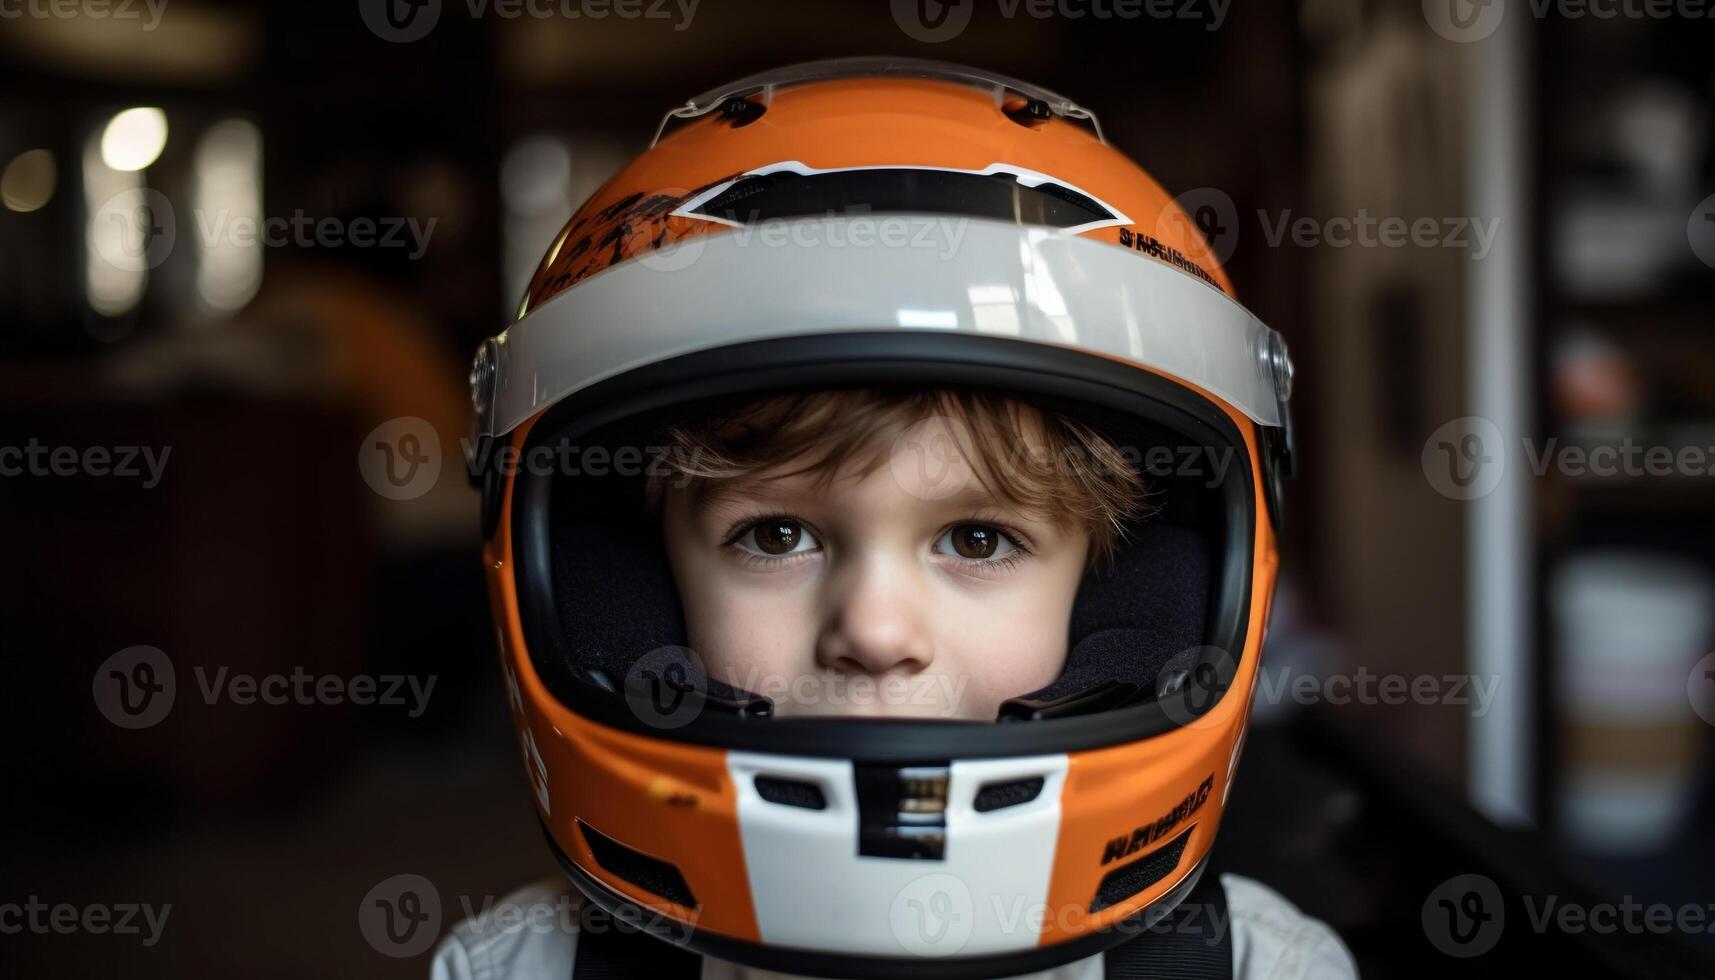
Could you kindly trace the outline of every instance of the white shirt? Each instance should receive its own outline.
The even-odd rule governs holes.
[[[431,966],[433,980],[571,980],[577,941],[576,904],[557,880],[527,887],[456,925],[441,942]],[[1235,980],[1356,980],[1357,971],[1349,951],[1330,927],[1305,915],[1274,891],[1252,880],[1229,874],[1221,876],[1229,911]],[[703,957],[702,980],[799,980],[790,976]],[[1017,980],[1103,980],[1103,956],[1097,955],[1049,971],[1034,973]]]

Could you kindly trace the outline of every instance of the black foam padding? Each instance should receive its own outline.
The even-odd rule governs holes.
[[[1209,556],[1203,536],[1186,527],[1145,522],[1132,531],[1134,539],[1119,551],[1112,568],[1091,570],[1080,587],[1072,612],[1067,660],[1060,676],[1051,684],[1023,697],[1048,700],[1082,691],[1107,680],[1123,680],[1151,692],[1170,658],[1201,643],[1209,599]]]
[[[657,524],[646,510],[638,477],[576,475],[556,477],[552,503],[554,536],[552,554],[555,591],[570,656],[578,668],[603,670],[621,683],[633,662],[665,647],[684,647],[686,635],[681,603]]]

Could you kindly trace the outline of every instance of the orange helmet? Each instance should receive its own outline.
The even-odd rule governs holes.
[[[549,248],[510,327],[481,346],[472,375],[489,585],[509,699],[540,821],[565,870],[588,898],[663,937],[726,960],[794,973],[872,977],[933,966],[937,976],[990,976],[1045,969],[1102,951],[1167,913],[1194,887],[1207,861],[1240,752],[1276,575],[1279,483],[1290,467],[1290,365],[1282,339],[1243,308],[1188,217],[1147,173],[1105,142],[1094,115],[1056,94],[987,72],[914,60],[860,59],[801,65],[718,88],[669,112],[651,146],[584,203]],[[634,505],[649,461],[635,450],[665,425],[787,386],[957,386],[999,392],[1074,413],[1125,445],[1148,447],[1156,516],[1130,530],[1112,563],[1086,571],[1073,606],[1065,670],[1052,685],[1007,701],[995,721],[771,717],[770,700],[708,676],[686,646],[684,619],[656,526]]]

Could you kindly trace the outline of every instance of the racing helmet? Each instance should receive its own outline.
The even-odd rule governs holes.
[[[996,976],[1046,969],[1102,952],[1160,919],[1191,891],[1205,868],[1239,759],[1276,577],[1281,484],[1292,468],[1291,365],[1283,340],[1245,309],[1190,218],[1148,174],[1107,143],[1092,113],[1051,91],[984,71],[912,59],[845,59],[784,68],[713,89],[668,112],[649,147],[583,203],[548,249],[510,326],[480,346],[470,380],[477,419],[471,474],[481,489],[487,577],[510,708],[542,829],[564,870],[589,900],[662,939],[747,966],[823,976]],[[1137,447],[1151,487],[1150,513],[1126,529],[1111,559],[1083,572],[1068,625],[1065,667],[1053,684],[1009,698],[992,719],[777,717],[770,698],[714,675],[687,644],[684,610],[653,517],[639,503],[651,442],[669,427],[771,393],[845,386],[953,387],[1002,394],[1082,419],[1117,445]],[[910,241],[924,227],[958,232],[926,250]],[[890,241],[886,218],[912,218]]]

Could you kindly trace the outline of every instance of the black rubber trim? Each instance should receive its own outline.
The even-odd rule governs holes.
[[[1155,422],[1216,451],[1230,447],[1245,464],[1227,469],[1219,487],[1227,517],[1226,549],[1200,660],[1213,668],[1217,697],[1206,702],[1190,687],[1156,700],[1099,714],[1006,724],[921,719],[874,721],[844,718],[753,719],[708,711],[668,733],[649,725],[618,697],[577,675],[566,649],[552,584],[552,474],[523,468],[513,480],[513,566],[523,630],[534,667],[550,692],[569,709],[600,723],[640,735],[743,751],[776,752],[788,744],[796,755],[904,765],[921,758],[993,758],[1076,752],[1126,743],[1172,731],[1209,710],[1229,691],[1247,638],[1257,514],[1251,461],[1236,425],[1215,404],[1185,386],[1101,356],[1029,341],[943,332],[859,331],[754,341],[676,357],[638,368],[567,396],[532,427],[525,449],[584,434],[633,416],[703,399],[852,383],[983,387],[1091,405]]]
[[[931,980],[985,980],[1043,971],[1097,955],[1137,937],[1169,915],[1196,888],[1208,864],[1207,856],[1195,866],[1166,895],[1108,928],[1068,941],[1011,953],[939,958],[911,956],[889,957],[842,954],[755,943],[701,929],[689,923],[672,920],[639,905],[582,869],[564,852],[545,823],[537,820],[562,870],[590,901],[664,942],[739,965],[790,974],[848,980],[898,980],[901,976]]]

